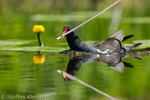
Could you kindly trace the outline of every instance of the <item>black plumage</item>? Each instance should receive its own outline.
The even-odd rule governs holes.
[[[69,46],[71,50],[80,51],[86,52],[97,53],[124,53],[131,50],[135,49],[138,46],[142,44],[140,43],[138,43],[134,45],[130,46],[124,46],[122,45],[122,41],[123,41],[129,38],[133,37],[133,35],[131,35],[124,37],[123,30],[121,30],[119,31],[107,39],[102,41],[90,44],[87,43],[80,40],[75,31],[73,31],[69,34],[66,35],[66,38]],[[63,35],[72,29],[73,29],[73,27],[69,25],[68,25],[66,26],[65,26],[63,30],[64,30]]]

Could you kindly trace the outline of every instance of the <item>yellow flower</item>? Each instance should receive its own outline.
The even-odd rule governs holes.
[[[40,32],[44,32],[45,30],[45,28],[41,25],[34,25],[33,30],[33,32],[40,33]]]
[[[45,55],[43,54],[38,54],[34,55],[33,59],[34,63],[38,64],[39,63],[44,63],[45,61]]]

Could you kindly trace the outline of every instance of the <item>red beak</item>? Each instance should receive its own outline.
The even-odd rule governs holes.
[[[67,76],[63,73],[64,79],[67,83],[68,80]]]
[[[66,28],[65,26],[64,31],[62,35],[62,36],[66,36],[65,35],[67,32],[67,26]]]

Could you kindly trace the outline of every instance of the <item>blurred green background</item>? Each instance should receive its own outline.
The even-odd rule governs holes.
[[[13,39],[25,40],[28,41],[33,40],[37,40],[36,34],[32,32],[32,29],[35,24],[39,24],[45,26],[45,32],[41,34],[43,42],[45,46],[63,48],[68,48],[65,38],[58,41],[55,39],[62,34],[64,25],[70,25],[75,27],[98,13],[107,7],[116,0],[0,0],[0,40],[9,41]],[[78,82],[74,81],[70,83],[65,83],[61,74],[58,74],[56,70],[60,69],[65,71],[69,58],[62,54],[57,54],[58,52],[52,53],[54,52],[42,52],[42,54],[45,54],[45,62],[42,64],[35,64],[33,61],[33,56],[37,54],[37,52],[31,52],[4,51],[0,51],[0,96],[10,94],[14,95],[19,94],[24,96],[29,94],[36,95],[47,95],[46,99],[43,100],[97,100],[102,99],[107,100],[107,98],[86,87],[79,84]],[[150,87],[148,83],[150,83],[149,76],[150,78],[150,73],[149,69],[150,61],[149,63],[150,57],[148,56],[140,56],[143,60],[139,60],[131,58],[126,58],[123,60],[130,63],[136,67],[132,68],[125,67],[124,73],[120,73],[116,71],[111,69],[108,65],[101,63],[96,63],[94,62],[83,65],[77,73],[77,77],[85,82],[94,86],[98,89],[103,91],[114,97],[125,100],[131,100],[135,99],[142,100],[150,98]],[[103,40],[107,38],[119,30],[123,29],[126,36],[131,34],[136,35],[125,43],[131,43],[135,40],[146,40],[150,39],[150,15],[149,8],[150,0],[122,0],[121,2],[101,15],[94,19],[77,30],[76,30],[81,40],[86,41],[98,41]],[[39,46],[37,42],[24,46]],[[34,100],[42,100],[42,99],[31,99]],[[17,98],[13,100],[21,100]],[[23,46],[18,46],[22,48]],[[0,47],[4,48],[5,46]]]
[[[32,30],[33,25],[37,24],[41,24],[45,27],[46,31],[42,35],[43,40],[45,44],[49,46],[54,45],[58,42],[65,42],[65,39],[64,39],[60,41],[56,41],[56,39],[56,38],[62,34],[62,30],[64,26],[69,24],[70,25],[74,27],[78,25],[93,16],[107,7],[115,1],[116,0],[59,0],[6,0],[1,0],[0,3],[0,38],[1,40],[10,39],[22,39],[29,40],[36,39],[36,37]],[[111,35],[118,31],[118,30],[123,29],[125,33],[125,35],[133,34],[136,36],[131,40],[149,39],[150,35],[149,33],[150,31],[149,26],[150,28],[150,15],[149,11],[150,7],[149,8],[150,1],[148,0],[122,0],[121,2],[101,15],[85,25],[78,29],[77,32],[82,40],[87,41],[91,40],[92,41],[96,41],[103,40],[107,38]],[[55,40],[55,44],[51,42]]]

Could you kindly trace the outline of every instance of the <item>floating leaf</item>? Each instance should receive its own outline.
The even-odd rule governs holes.
[[[7,51],[30,51],[28,52],[37,51],[50,52],[59,52],[63,50],[65,50],[65,48],[55,47],[51,47],[45,46],[41,47],[37,46],[29,46],[27,47],[10,47],[0,48],[0,50]]]
[[[12,39],[8,40],[4,40],[0,41],[0,46],[10,46],[23,45],[27,45],[33,42],[37,42],[34,40],[29,40],[31,41],[23,40],[15,39]]]
[[[138,41],[133,41],[133,43],[141,43],[143,44],[139,46],[140,49],[147,48],[149,48],[150,46],[150,40],[136,40]]]
[[[133,43],[137,43],[148,44],[150,45],[150,40],[136,40],[138,41],[133,41]]]

